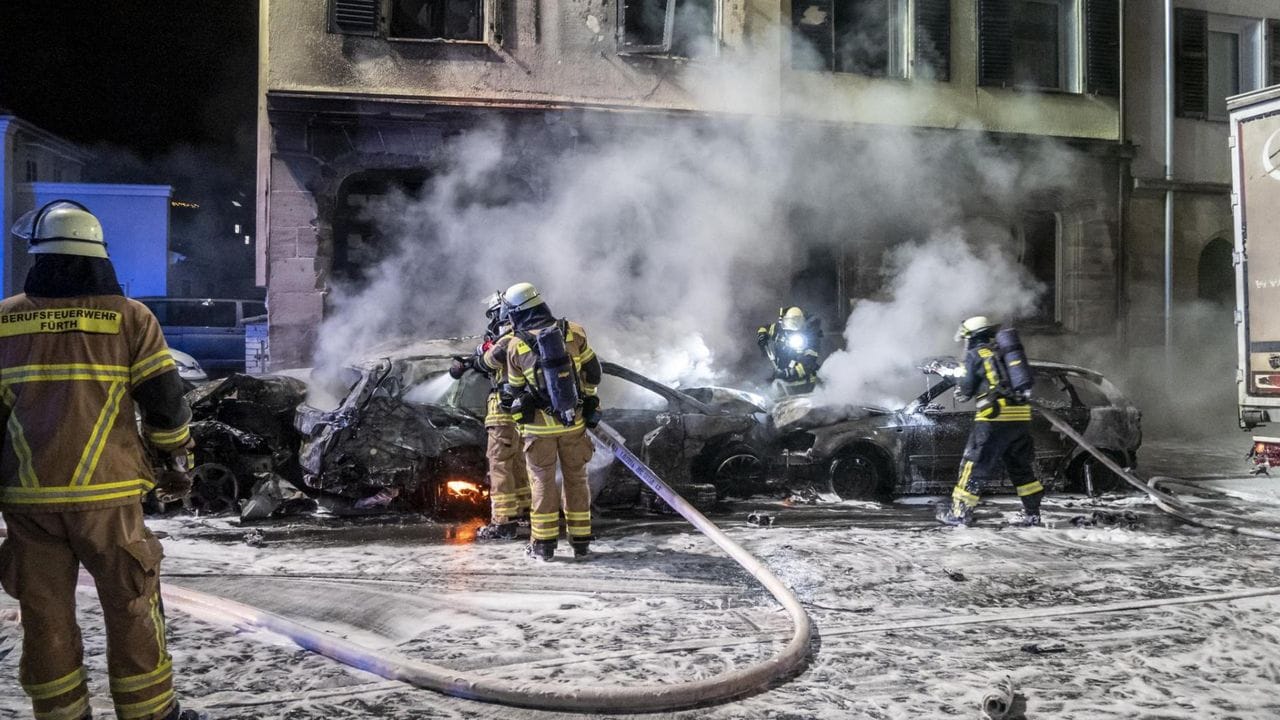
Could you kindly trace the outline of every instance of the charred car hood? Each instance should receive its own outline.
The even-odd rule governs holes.
[[[870,406],[839,404],[820,404],[815,402],[813,396],[797,396],[783,399],[777,402],[770,411],[770,417],[775,429],[781,433],[831,426],[838,423],[861,419],[873,416],[891,414],[891,409]]]

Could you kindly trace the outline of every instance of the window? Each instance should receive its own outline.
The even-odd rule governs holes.
[[[236,303],[232,301],[201,300],[197,301],[173,302],[168,308],[166,325],[176,327],[223,327],[232,328],[237,326]]]
[[[716,0],[619,0],[618,37],[619,51],[624,53],[664,55],[677,57],[694,58],[714,55],[716,48]]]
[[[244,302],[242,306],[242,316],[245,320],[262,317],[267,315],[267,309],[265,303],[259,302]]]
[[[495,32],[495,0],[329,0],[329,14],[328,31],[334,33],[379,37],[384,35],[390,40],[409,41],[480,43],[502,42]]]
[[[944,81],[950,80],[950,0],[794,0],[792,7],[792,66],[797,69],[861,74],[869,76],[926,79]]]
[[[1116,96],[1119,91],[1119,0],[978,0],[979,64],[979,85]]]
[[[1038,300],[1034,313],[1027,319],[1050,324],[1057,322],[1057,281],[1059,233],[1057,213],[1037,211],[1026,213],[1022,221],[1022,264],[1031,276],[1042,285],[1043,291]]]
[[[39,167],[37,161],[33,160],[27,160],[25,163],[25,182],[36,182],[39,177]]]
[[[1073,90],[1075,84],[1069,80],[1073,68],[1075,40],[1071,31],[1073,25],[1074,3],[1067,0],[1021,0],[1013,3],[1011,43],[1015,86],[1037,89]]]
[[[1263,72],[1262,64],[1263,22],[1259,19],[1210,14],[1197,10],[1180,8],[1175,11],[1175,102],[1177,114],[1182,117],[1225,121],[1227,117],[1226,98],[1261,87]]]
[[[479,42],[483,40],[483,0],[392,0],[388,38],[393,39],[424,40],[443,40]]]

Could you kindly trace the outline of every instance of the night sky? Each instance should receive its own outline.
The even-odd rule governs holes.
[[[169,184],[178,203],[170,211],[170,248],[184,259],[170,268],[170,293],[180,295],[260,297],[261,291],[253,286],[254,247],[243,236],[253,232],[254,210],[258,0],[107,0],[0,0],[0,105],[21,118],[84,147],[93,157],[83,170],[83,182]]]
[[[255,119],[257,0],[111,0],[105,3],[82,0],[0,0],[0,104],[23,118],[71,140],[87,144],[102,142],[123,146],[149,158],[182,143],[230,152],[251,137]]]

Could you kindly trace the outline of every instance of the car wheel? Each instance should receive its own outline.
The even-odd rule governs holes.
[[[201,514],[235,513],[239,511],[238,502],[239,484],[233,472],[225,466],[213,463],[207,463],[196,467],[191,471],[192,489],[189,499],[191,509]]]
[[[1084,453],[1072,463],[1066,474],[1062,490],[1072,493],[1088,493],[1091,478],[1094,494],[1100,494],[1117,490],[1127,487],[1127,483],[1108,468],[1092,454]],[[1123,467],[1127,462],[1120,454],[1112,451],[1104,451],[1109,457]]]
[[[888,475],[879,459],[868,451],[857,449],[849,449],[838,454],[829,467],[828,476],[830,491],[847,500],[883,500],[888,494]]]
[[[762,486],[764,472],[762,460],[745,444],[733,444],[715,453],[709,466],[717,497],[722,498],[727,496],[746,497],[758,493]]]

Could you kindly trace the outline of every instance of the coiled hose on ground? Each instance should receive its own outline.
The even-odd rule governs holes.
[[[714,542],[763,585],[781,604],[793,622],[792,638],[782,650],[766,660],[741,669],[706,678],[684,682],[626,687],[600,686],[559,687],[485,677],[375,650],[261,609],[166,582],[162,593],[167,607],[180,609],[198,618],[257,627],[283,635],[305,649],[377,675],[457,697],[523,707],[551,710],[587,712],[647,712],[672,710],[710,704],[757,691],[799,670],[807,659],[812,631],[811,622],[797,597],[780,579],[680,496],[625,447],[622,437],[604,423],[592,434],[670,506]]]
[[[1149,496],[1157,508],[1185,522],[1205,528],[1272,540],[1280,540],[1280,533],[1207,519],[1198,516],[1198,510],[1170,494],[1159,489],[1158,485],[1173,478],[1156,477],[1145,483],[1089,442],[1064,420],[1042,403],[1033,400],[1045,417],[1054,427],[1096,458],[1125,482]]]

